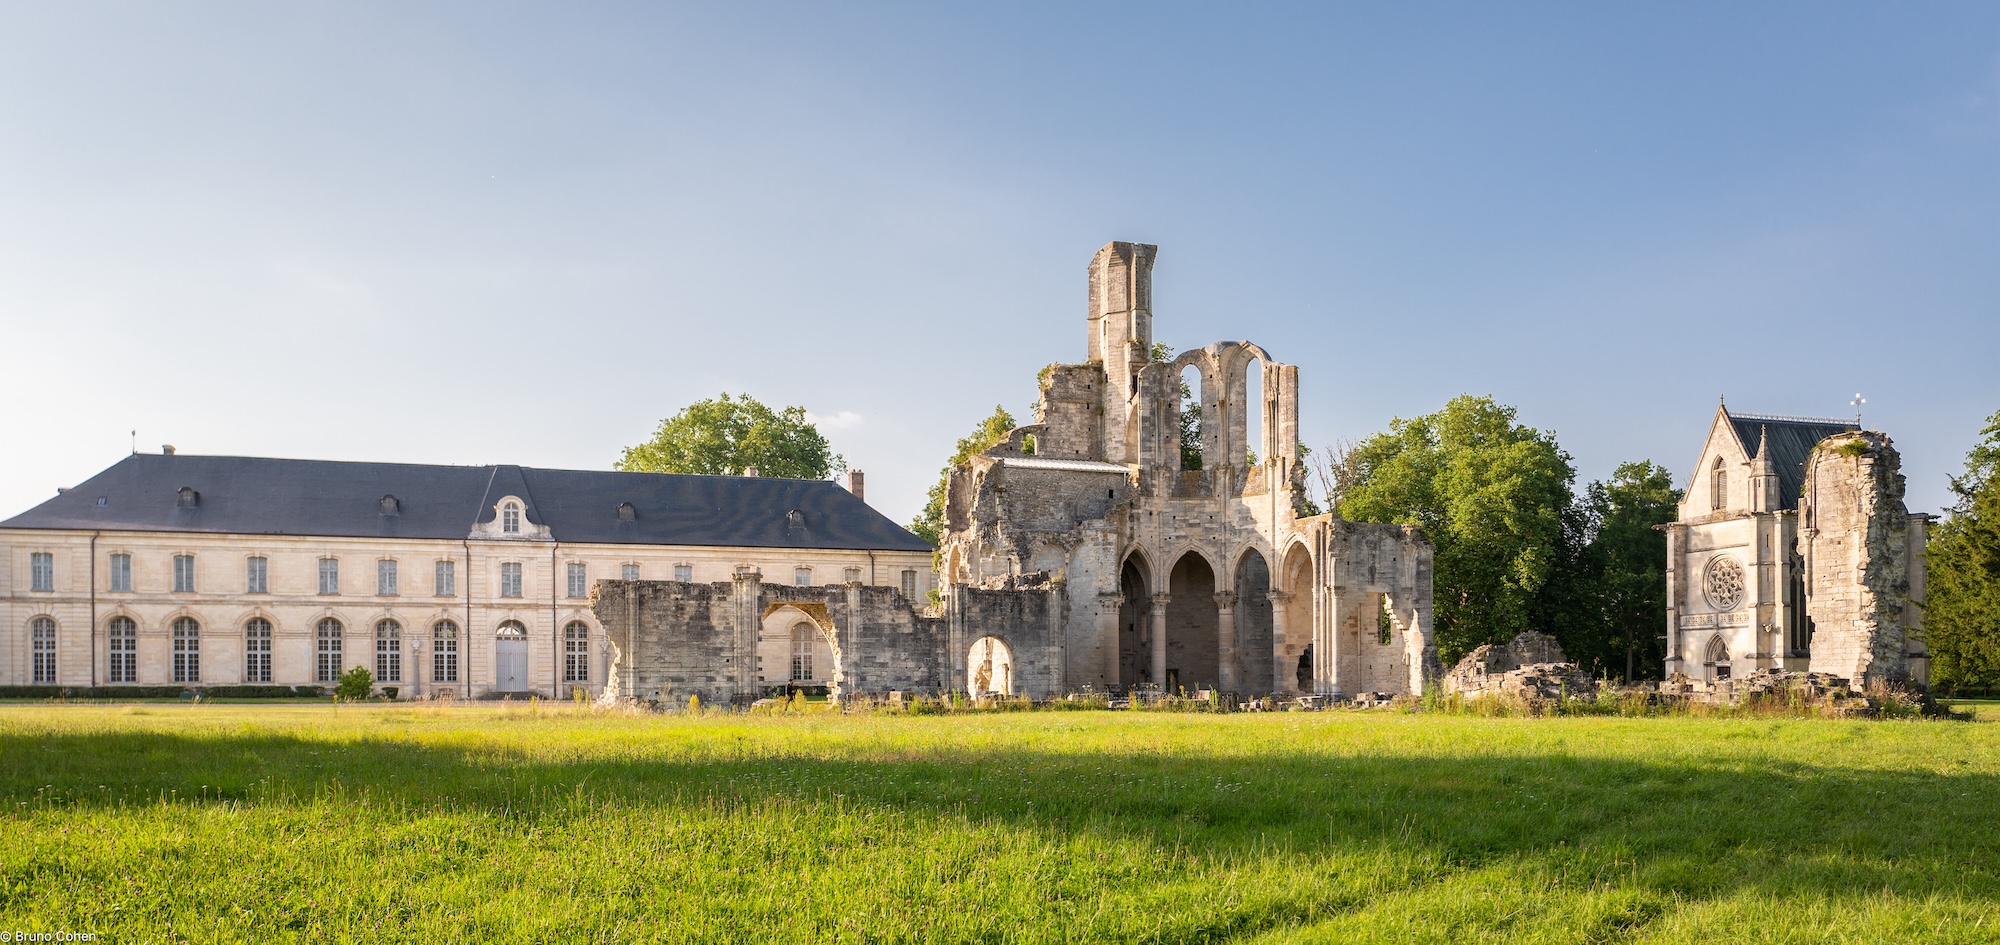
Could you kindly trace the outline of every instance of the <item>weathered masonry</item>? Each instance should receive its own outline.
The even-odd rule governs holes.
[[[1715,681],[1766,669],[1826,673],[1855,682],[1928,682],[1928,658],[1921,621],[1927,516],[1906,511],[1899,455],[1886,435],[1843,421],[1732,413],[1720,406],[1668,537],[1668,673]]]
[[[835,697],[898,691],[969,690],[1045,697],[1086,689],[1213,689],[1246,695],[1310,692],[1338,698],[1419,691],[1439,673],[1431,629],[1432,546],[1415,527],[1347,522],[1309,509],[1298,453],[1298,371],[1247,341],[1218,342],[1169,360],[1154,357],[1151,292],[1154,246],[1112,242],[1090,264],[1084,362],[1053,365],[1042,374],[1035,420],[950,472],[937,606],[924,607],[892,588],[867,586],[800,588],[767,584],[755,570],[712,584],[610,582],[600,586],[595,607],[612,649],[611,698],[747,700],[763,693],[788,640],[817,636],[831,642]],[[1183,408],[1182,385],[1198,400]]]

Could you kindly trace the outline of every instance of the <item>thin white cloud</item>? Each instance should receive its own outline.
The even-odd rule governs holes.
[[[810,423],[824,430],[844,430],[859,427],[864,422],[864,418],[858,413],[842,410],[830,416],[820,415],[809,412],[805,415]]]

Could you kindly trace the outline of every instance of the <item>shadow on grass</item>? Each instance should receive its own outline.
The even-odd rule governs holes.
[[[1450,870],[1529,864],[1568,883],[1626,883],[1666,896],[1702,898],[1761,888],[1841,897],[1879,894],[1993,896],[2000,893],[2000,780],[1990,775],[1861,770],[1731,756],[1710,764],[1484,752],[1347,757],[1278,750],[1226,757],[1194,751],[1116,750],[1087,753],[886,744],[879,757],[836,759],[791,755],[745,757],[731,734],[702,735],[695,761],[579,755],[552,761],[480,740],[322,739],[253,731],[228,736],[138,732],[0,735],[0,800],[8,811],[90,809],[174,802],[255,806],[323,802],[558,822],[613,807],[755,810],[774,804],[824,808],[834,816],[869,809],[1035,830],[1056,840],[1087,835],[1207,857],[1339,854],[1373,847],[1428,852]]]

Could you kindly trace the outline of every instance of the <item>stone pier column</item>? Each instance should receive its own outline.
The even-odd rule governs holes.
[[[1237,670],[1235,612],[1236,595],[1232,592],[1217,593],[1213,598],[1218,610],[1218,689],[1223,692],[1235,692],[1237,688]]]
[[[1269,680],[1273,693],[1285,693],[1296,690],[1296,662],[1287,660],[1287,604],[1292,595],[1277,591],[1270,591],[1267,595],[1272,605],[1272,645],[1273,679]]]
[[[1098,596],[1098,611],[1096,623],[1096,660],[1101,685],[1108,686],[1118,684],[1119,662],[1118,658],[1119,632],[1118,620],[1124,597],[1117,592],[1100,592]]]
[[[1151,677],[1149,681],[1165,690],[1167,669],[1166,628],[1167,607],[1171,600],[1170,595],[1158,594],[1151,598],[1150,616],[1151,620]]]

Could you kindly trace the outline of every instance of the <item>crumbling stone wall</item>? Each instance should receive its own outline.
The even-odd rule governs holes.
[[[1594,699],[1598,686],[1590,675],[1568,659],[1553,636],[1528,630],[1507,643],[1482,645],[1468,654],[1443,678],[1443,690],[1474,698],[1490,695],[1543,699],[1586,697]]]
[[[1928,675],[1921,632],[1907,625],[1916,610],[1911,604],[1913,547],[1923,539],[1909,535],[1913,520],[1903,502],[1905,486],[1898,455],[1887,436],[1876,432],[1854,432],[1825,438],[1808,458],[1800,504],[1799,540],[1807,574],[1806,607],[1812,626],[1810,671],[1852,680],[1861,685],[1877,682],[1903,682]]]
[[[1150,277],[1158,249],[1144,244],[1112,243],[1099,250],[1089,269],[1085,362],[1052,365],[1041,374],[1036,421],[950,472],[940,554],[945,585],[978,586],[1039,571],[1061,576],[1050,636],[1061,655],[1053,661],[1068,688],[1210,687],[1241,694],[1297,692],[1302,686],[1335,698],[1364,691],[1415,692],[1438,674],[1430,621],[1431,547],[1420,531],[1402,526],[1348,524],[1331,515],[1309,516],[1297,441],[1298,371],[1247,341],[1221,341],[1157,361],[1153,351]],[[1183,370],[1196,375],[1202,467],[1182,468]],[[1379,614],[1385,597],[1396,615],[1389,645],[1379,642]],[[1253,406],[1251,379],[1257,378],[1260,402]]]

